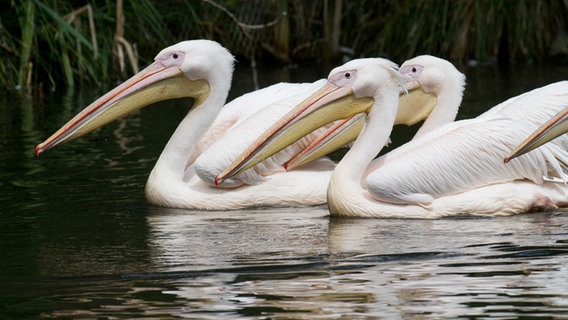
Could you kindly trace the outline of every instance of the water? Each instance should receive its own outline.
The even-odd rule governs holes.
[[[66,96],[55,94],[21,98],[8,94],[0,97],[1,144],[0,153],[0,319],[114,319],[118,318],[263,319],[353,319],[526,318],[535,319],[568,318],[568,214],[559,211],[498,218],[463,218],[432,220],[330,220],[324,207],[214,212],[204,212],[153,207],[145,203],[143,194],[144,182],[169,135],[185,113],[187,101],[175,101],[152,106],[84,138],[49,151],[40,157],[33,156],[34,147],[103,91],[88,91]],[[460,118],[474,117],[488,106],[535,87],[568,77],[568,69],[556,66],[531,66],[506,70],[489,67],[468,68],[468,87]],[[324,74],[313,71],[273,69],[258,75],[261,85],[281,81],[309,81]],[[240,69],[232,97],[252,89],[251,70]],[[395,144],[407,138],[413,129],[396,129]]]

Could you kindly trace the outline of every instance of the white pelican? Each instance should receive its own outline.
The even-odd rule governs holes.
[[[568,82],[559,82],[507,100],[477,118],[448,123],[415,139],[388,155],[381,165],[369,165],[388,139],[396,112],[399,78],[391,62],[381,59],[373,59],[366,61],[352,61],[331,71],[326,85],[299,105],[279,123],[266,132],[260,140],[246,151],[243,156],[219,176],[219,181],[255,163],[304,133],[298,129],[304,121],[325,123],[336,118],[329,116],[332,112],[341,119],[359,112],[368,112],[365,127],[351,148],[334,170],[328,189],[328,204],[331,216],[393,218],[435,218],[465,214],[493,216],[520,213],[536,209],[552,208],[568,205],[568,188],[564,182],[568,155],[565,149],[547,145],[521,158],[511,161],[509,165],[503,164],[503,154],[521,141],[520,136],[536,129],[538,125],[565,107],[564,97],[568,91]],[[423,69],[429,68],[426,57]],[[447,105],[453,110],[459,106]],[[460,99],[453,99],[458,105]]]
[[[305,179],[316,181],[328,179],[334,165],[332,161],[323,159],[305,169],[285,174],[276,174],[261,184],[225,190],[211,187],[196,176],[193,164],[196,158],[216,140],[266,106],[284,98],[298,94],[297,102],[319,88],[326,81],[309,84],[278,84],[238,98],[223,108],[231,85],[234,59],[228,51],[216,42],[205,40],[193,40],[178,43],[163,50],[156,56],[155,62],[119,86],[95,101],[72,119],[48,139],[36,147],[36,155],[59,144],[79,137],[132,111],[162,100],[184,97],[191,97],[195,99],[193,108],[181,122],[163,150],[148,179],[146,186],[146,198],[150,204],[169,207],[216,210],[233,209],[255,206],[315,205],[325,203],[325,185],[311,184],[300,188],[290,182]],[[255,120],[263,123],[263,118]]]
[[[547,142],[552,140],[568,131],[568,107],[560,112],[528,137],[505,157],[505,163],[509,162],[510,160],[533,150]]]

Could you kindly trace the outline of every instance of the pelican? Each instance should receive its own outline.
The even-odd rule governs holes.
[[[303,134],[298,128],[306,121],[323,123],[362,112],[367,114],[365,126],[351,148],[335,168],[328,187],[328,205],[331,216],[382,218],[435,218],[465,214],[491,216],[507,215],[568,205],[568,188],[565,183],[568,155],[565,149],[547,145],[505,165],[502,156],[505,152],[521,142],[520,136],[535,130],[539,124],[564,108],[564,98],[568,90],[568,82],[561,82],[542,87],[505,101],[476,118],[448,123],[423,134],[389,154],[379,164],[371,163],[389,137],[398,105],[398,87],[402,79],[392,62],[379,58],[366,61],[352,61],[331,71],[325,86],[302,102],[280,122],[272,127],[217,179],[221,180],[245,169]],[[454,101],[446,106],[453,112],[459,107],[461,92],[445,92],[455,98],[439,97],[439,101]],[[427,56],[411,63],[416,67],[428,69],[432,60],[437,58]],[[424,80],[409,78],[424,86]],[[438,82],[438,86],[449,85]]]
[[[132,111],[162,100],[185,97],[193,97],[195,101],[192,109],[181,122],[164,148],[148,178],[145,190],[146,199],[150,204],[167,207],[207,210],[229,210],[249,207],[318,205],[326,202],[326,188],[335,163],[325,158],[316,160],[296,170],[286,172],[279,164],[287,161],[312,141],[309,136],[255,167],[255,176],[245,173],[228,181],[219,188],[215,186],[214,180],[207,180],[211,173],[223,170],[215,167],[234,160],[230,155],[241,153],[240,147],[258,138],[258,130],[282,117],[288,110],[321,87],[325,80],[304,84],[277,84],[240,97],[223,107],[229,91],[232,78],[234,59],[228,51],[216,42],[205,40],[193,40],[179,43],[162,50],[156,57],[154,63],[92,103],[35,149],[38,155],[51,148],[84,135]],[[400,115],[401,122],[415,122],[419,120],[409,110],[408,115]]]
[[[568,132],[568,107],[560,112],[534,132],[508,154],[505,158],[505,163],[523,154],[531,151],[565,133]]]
[[[299,171],[283,175],[274,174],[274,178],[257,185],[228,190],[211,187],[197,176],[193,164],[196,158],[216,140],[227,133],[231,128],[245,121],[261,109],[277,101],[296,94],[309,94],[321,86],[321,81],[310,84],[279,84],[238,98],[223,108],[231,86],[234,57],[217,42],[205,40],[192,40],[178,43],[161,51],[152,64],[91,104],[45,141],[36,147],[36,155],[62,143],[75,139],[132,111],[162,100],[184,97],[190,97],[195,99],[193,108],[181,122],[164,148],[147,181],[145,192],[147,200],[150,204],[167,207],[211,210],[237,209],[252,206],[291,205],[317,205],[325,202],[325,186],[320,190],[291,187],[288,179],[298,179]],[[323,174],[327,180],[334,165],[330,160],[323,159],[300,174],[316,179]]]

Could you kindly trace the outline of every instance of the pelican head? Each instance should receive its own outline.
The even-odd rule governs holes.
[[[195,99],[194,108],[200,106],[211,95],[211,82],[222,83],[227,87],[220,89],[228,92],[232,76],[233,65],[233,56],[217,42],[206,40],[192,40],[179,43],[164,49],[156,56],[153,63],[123,83],[95,101],[79,113],[45,141],[37,146],[35,151],[37,155],[59,144],[75,139],[135,110],[159,101],[178,98],[190,97]]]
[[[447,122],[453,121],[457,113],[458,109],[454,107],[460,105],[464,89],[466,83],[464,75],[456,69],[454,65],[446,60],[428,55],[421,55],[406,61],[402,64],[399,71],[401,75],[406,82],[407,95],[402,95],[399,104],[399,114],[405,110],[414,114],[417,120],[426,118],[430,116],[431,122],[435,122],[435,126]],[[421,131],[427,131],[431,129],[427,124]],[[435,108],[440,111],[434,112]]]
[[[447,90],[456,91],[462,91],[465,86],[465,76],[457,70],[453,64],[446,60],[434,56],[426,55],[421,55],[405,61],[401,66],[399,72],[406,81],[407,90],[411,91],[419,88],[422,92],[438,96],[443,95]]]
[[[223,172],[216,177],[216,184],[220,183],[225,179],[241,172],[253,166],[319,127],[341,119],[346,119],[361,113],[370,114],[375,100],[381,99],[385,92],[376,88],[384,88],[380,84],[392,82],[392,78],[399,78],[396,65],[389,60],[378,58],[367,58],[354,60],[332,70],[325,85],[293,109],[270,128],[236,160]]]

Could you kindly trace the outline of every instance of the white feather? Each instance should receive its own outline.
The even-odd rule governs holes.
[[[272,95],[270,91],[266,96],[282,98],[278,101],[268,104],[253,114],[255,115],[240,116],[223,136],[212,143],[197,159],[194,164],[196,173],[202,180],[211,185],[215,185],[215,177],[228,167],[236,158],[266,130],[274,123],[284,116],[287,112],[322,86],[326,80],[321,80],[313,83],[294,86],[293,90],[288,90],[288,96],[282,93],[278,96]],[[282,164],[289,160],[309,144],[318,135],[315,133],[302,139],[254,167],[223,182],[222,187],[233,187],[245,184],[253,185],[264,181],[264,176],[285,171]],[[296,93],[290,97],[290,92]],[[239,104],[239,110],[244,108]],[[226,107],[233,107],[232,103]],[[249,96],[246,101],[251,101]],[[266,98],[261,101],[266,102]]]

